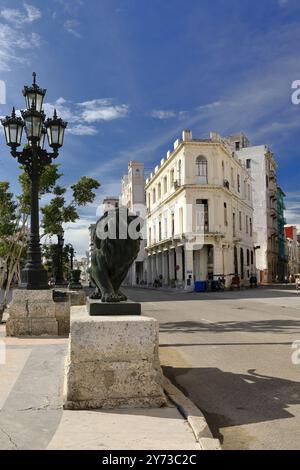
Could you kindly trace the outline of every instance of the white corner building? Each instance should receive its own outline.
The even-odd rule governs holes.
[[[253,241],[253,218],[251,176],[248,170],[231,150],[230,146],[216,133],[211,133],[210,139],[193,139],[191,131],[183,131],[182,140],[176,140],[173,151],[169,151],[156,167],[146,182],[147,226],[147,238],[144,280],[149,286],[159,280],[161,285],[188,289],[193,289],[195,281],[217,280],[221,276],[225,276],[226,286],[230,286],[233,275],[238,273],[242,285],[248,285],[250,276],[255,273],[255,255]]]

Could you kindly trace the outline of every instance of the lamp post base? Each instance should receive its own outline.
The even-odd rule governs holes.
[[[68,298],[60,296],[58,299],[51,290],[28,290],[14,289],[12,296],[12,300],[9,305],[8,314],[8,318],[6,324],[6,336],[42,336],[46,335],[55,336],[64,336],[69,334],[70,330],[70,303]]]
[[[41,268],[36,269],[30,268],[25,267],[21,273],[21,282],[19,285],[19,289],[34,290],[45,290],[49,289],[47,273],[45,269]]]

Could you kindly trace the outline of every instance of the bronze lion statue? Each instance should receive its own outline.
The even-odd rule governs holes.
[[[117,302],[126,301],[127,297],[120,291],[120,287],[126,276],[130,267],[139,253],[141,236],[140,232],[141,228],[141,220],[138,216],[129,214],[127,208],[116,208],[108,211],[98,220],[93,231],[92,237],[93,241],[93,247],[91,259],[91,277],[96,286],[96,290],[90,297],[93,299],[101,299],[102,302]],[[132,239],[132,231],[136,232]]]

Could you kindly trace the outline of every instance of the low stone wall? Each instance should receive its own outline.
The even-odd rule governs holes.
[[[69,299],[65,297],[56,302],[53,298],[53,290],[31,290],[15,289],[13,292],[12,300],[8,308],[8,318],[6,324],[6,336],[42,336],[40,335],[63,336],[68,335],[70,330],[70,306]]]

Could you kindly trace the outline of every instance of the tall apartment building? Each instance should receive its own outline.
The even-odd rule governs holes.
[[[145,281],[151,285],[155,279],[160,279],[163,285],[175,285],[190,289],[197,280],[216,279],[220,276],[225,276],[227,286],[231,284],[233,274],[239,274],[242,284],[248,284],[250,275],[255,273],[255,255],[253,243],[253,216],[251,178],[248,169],[239,160],[217,133],[211,133],[210,139],[193,139],[191,131],[183,131],[182,140],[177,140],[174,144],[174,150],[169,152],[146,181],[147,225],[147,236]],[[197,216],[201,206],[202,222],[198,225]],[[200,230],[204,232],[202,238]]]
[[[275,280],[278,274],[278,232],[277,209],[277,181],[276,174],[277,164],[273,154],[266,145],[250,146],[250,142],[243,133],[228,137],[225,139],[239,160],[244,163],[251,173],[253,193],[253,201],[254,215],[253,228],[255,235],[254,241],[256,246],[256,265],[259,272],[259,281],[262,283],[269,283]]]
[[[277,271],[278,281],[283,282],[287,273],[287,264],[288,260],[286,250],[286,245],[285,228],[286,220],[284,215],[285,205],[284,200],[285,194],[280,187],[277,187],[277,212],[278,234],[278,260]]]
[[[298,273],[299,273],[299,252],[298,243],[297,230],[296,226],[286,225],[285,228],[285,233],[287,245],[288,267],[288,275],[294,275]]]
[[[144,164],[136,161],[130,161],[128,165],[128,173],[124,175],[121,181],[121,189],[120,204],[127,207],[129,211],[138,215],[145,216],[145,192]],[[144,262],[144,257],[145,241],[141,240],[140,250],[137,258],[130,268],[125,280],[123,284],[132,285],[139,284],[144,278],[144,272],[143,268]]]

